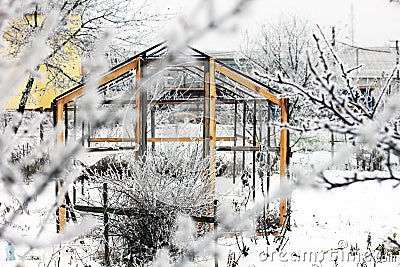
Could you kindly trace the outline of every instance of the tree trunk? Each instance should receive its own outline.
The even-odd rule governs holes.
[[[14,125],[13,126],[13,131],[15,134],[19,131],[18,130],[22,123],[22,117],[23,117],[27,102],[31,92],[35,78],[33,74],[30,74],[24,90],[22,93],[21,100],[20,98],[19,105],[17,111],[21,116],[21,119]]]

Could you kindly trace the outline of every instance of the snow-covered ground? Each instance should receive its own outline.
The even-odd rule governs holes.
[[[222,231],[219,236],[217,249],[219,261],[219,266],[227,266],[229,254],[237,258],[241,254],[238,247],[238,242],[241,249],[245,246],[249,248],[247,257],[242,255],[238,261],[239,266],[360,266],[364,260],[368,266],[374,266],[374,260],[377,266],[400,266],[400,257],[387,257],[379,262],[379,251],[375,250],[380,244],[384,243],[386,247],[392,247],[387,237],[396,238],[399,232],[400,210],[397,205],[400,201],[400,189],[392,187],[390,183],[382,183],[368,182],[328,191],[320,188],[297,188],[292,195],[292,230],[286,233],[284,241],[275,240],[274,236],[269,236],[270,246],[262,236],[255,236],[249,231],[244,231],[243,235],[237,238]],[[88,251],[94,252],[99,244],[95,244],[92,240],[81,237],[68,246],[56,244],[33,250],[26,255],[23,266],[46,266],[53,259],[51,266],[57,266],[57,258],[61,256],[60,266],[101,266],[93,261],[95,255],[87,256]],[[9,235],[15,235],[27,239],[34,239],[38,232],[38,228],[46,217],[46,210],[54,203],[54,186],[49,186],[46,193],[41,196],[28,207],[27,211],[19,217],[16,228],[11,228]],[[229,178],[220,178],[217,182],[217,189],[222,203],[221,210],[224,211],[223,205],[230,206],[236,197],[244,192],[240,179],[234,186]],[[293,164],[308,166],[310,162],[317,164],[330,157],[330,153],[319,151],[305,154],[293,157]],[[56,239],[54,218],[52,214],[44,224],[43,234],[39,238],[42,244],[49,244]],[[5,248],[7,243],[3,241],[0,245],[0,266],[15,266],[21,261],[5,262]],[[209,255],[196,261],[193,265],[200,266],[209,266],[214,265],[213,257]],[[16,256],[19,260],[29,248],[24,243],[16,244]],[[341,170],[329,170],[325,173],[330,177],[341,177],[349,171]],[[278,178],[275,174],[272,191],[277,190]],[[350,254],[351,246],[359,249],[357,255]],[[367,249],[369,232],[371,236],[371,250]],[[262,197],[258,186],[256,202]],[[251,198],[248,207],[253,207]],[[7,202],[3,196],[2,200],[3,204]],[[368,252],[374,253],[372,258]]]
[[[280,250],[275,250],[281,244],[280,240],[275,241],[273,236],[268,237],[271,245],[267,245],[265,239],[259,236],[257,241],[252,240],[248,235],[244,242],[249,248],[249,256],[242,258],[239,262],[239,266],[360,266],[364,259],[372,267],[374,261],[367,249],[368,234],[371,233],[371,251],[378,262],[379,252],[374,250],[382,243],[389,247],[388,237],[396,236],[399,232],[400,209],[396,206],[400,199],[399,189],[394,189],[388,184],[382,185],[374,183],[365,183],[331,191],[321,191],[310,189],[298,189],[293,193],[292,204],[292,230],[286,233],[287,240],[283,241]],[[235,239],[220,239],[221,247],[230,244],[229,250],[234,251],[239,255]],[[400,266],[400,257],[391,259],[387,258],[376,266]],[[351,246],[359,248],[358,254],[352,256],[350,252]],[[330,175],[341,175],[341,171],[331,171]],[[220,262],[225,266],[226,262]]]
[[[400,200],[400,188],[395,188],[389,183],[368,182],[352,185],[348,187],[335,189],[330,191],[322,188],[296,188],[292,195],[292,229],[286,233],[284,241],[277,239],[273,236],[269,236],[269,246],[264,237],[244,234],[244,243],[239,239],[239,245],[242,249],[244,245],[250,248],[248,257],[241,256],[238,266],[400,266],[400,257],[396,257],[386,253],[385,258],[380,259],[380,252],[376,249],[380,244],[384,244],[386,248],[394,248],[393,243],[389,242],[388,238],[396,238],[399,232],[400,209],[397,204]],[[330,159],[330,152],[318,151],[311,153],[298,155],[293,158],[293,165],[301,165],[305,168],[323,163]],[[235,252],[236,259],[240,254],[236,238],[219,238],[220,250],[222,250],[220,264],[224,266],[227,264],[227,256],[229,252]],[[326,175],[331,178],[348,176],[351,171],[336,170],[327,170]],[[368,238],[369,234],[371,242],[368,248]],[[350,253],[351,250],[357,253]]]

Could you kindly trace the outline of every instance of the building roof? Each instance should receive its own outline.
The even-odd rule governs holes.
[[[372,47],[366,48],[354,47],[346,45],[346,46],[340,45],[338,54],[340,58],[345,64],[347,67],[352,68],[362,64],[362,68],[352,73],[352,76],[356,76],[362,78],[378,78],[387,77],[392,71],[396,63],[396,55],[394,50],[389,47]]]
[[[389,47],[365,47],[367,48],[353,46],[342,43],[337,43],[338,56],[348,69],[361,65],[363,67],[352,73],[350,76],[362,78],[382,78],[383,73],[385,78],[391,73],[396,63],[396,54],[394,49]],[[234,63],[239,61],[245,60],[245,57],[241,51],[210,51],[207,53],[222,61]]]

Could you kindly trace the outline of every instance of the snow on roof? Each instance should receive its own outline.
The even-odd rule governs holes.
[[[352,76],[357,76],[361,78],[363,77],[368,78],[381,78],[382,76],[387,77],[392,71],[396,63],[396,55],[394,50],[389,47],[376,47],[364,48],[352,47],[346,46],[339,50],[338,54],[341,59],[347,67],[351,68],[360,65],[364,66],[356,72],[353,72]]]
[[[348,44],[337,44],[338,54],[339,57],[349,69],[360,65],[364,66],[360,69],[352,73],[352,76],[356,76],[360,78],[381,78],[383,73],[386,78],[391,73],[396,63],[396,53],[394,49],[389,47],[366,47],[366,48],[347,45]],[[245,59],[243,51],[207,51],[208,54],[218,59],[226,60]]]

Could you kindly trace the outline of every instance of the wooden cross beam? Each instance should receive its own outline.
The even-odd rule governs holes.
[[[145,209],[133,208],[116,208],[102,207],[88,206],[80,205],[76,205],[72,208],[77,211],[87,212],[92,213],[99,214],[103,214],[105,213],[124,216],[131,216],[135,215],[137,216],[145,213]],[[191,219],[196,222],[212,223],[216,222],[215,221],[214,217],[208,216],[191,216]]]

